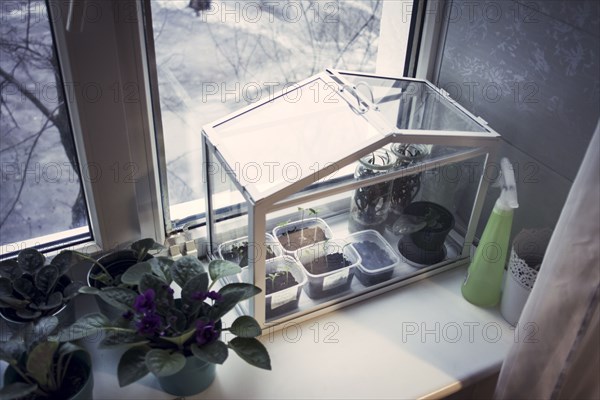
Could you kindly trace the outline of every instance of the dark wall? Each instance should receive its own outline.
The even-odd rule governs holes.
[[[485,119],[503,137],[500,155],[508,157],[514,164],[517,175],[520,208],[515,214],[513,234],[523,227],[554,227],[597,123],[600,112],[600,1],[464,1],[454,0],[446,5],[448,12],[446,38],[443,44],[437,84],[473,113]],[[479,233],[485,223],[499,192],[492,189],[487,198]]]

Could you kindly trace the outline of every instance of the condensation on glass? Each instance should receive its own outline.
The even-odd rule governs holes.
[[[253,314],[263,326],[274,326],[286,321],[311,317],[441,271],[468,263],[474,234],[489,181],[497,172],[492,162],[499,137],[483,120],[472,115],[428,81],[326,70],[267,100],[203,127],[204,153],[203,178],[207,192],[208,234],[212,257],[238,262],[244,269],[230,281],[254,283],[264,292],[240,308],[240,312]],[[218,216],[220,195],[213,189],[224,179],[228,180],[239,202],[226,219]]]

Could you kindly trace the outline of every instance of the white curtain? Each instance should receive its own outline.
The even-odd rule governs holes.
[[[600,273],[600,120],[561,214],[547,251],[534,287],[520,318],[518,328],[521,333],[518,342],[513,344],[502,367],[495,393],[496,399],[573,399],[600,399],[600,338],[599,315]]]

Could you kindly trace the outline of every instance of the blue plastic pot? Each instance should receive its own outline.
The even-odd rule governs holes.
[[[183,369],[172,375],[164,377],[157,377],[159,384],[164,391],[175,396],[183,397],[195,395],[205,390],[211,385],[215,378],[216,374],[216,364],[205,362],[192,355],[186,358],[186,363]]]

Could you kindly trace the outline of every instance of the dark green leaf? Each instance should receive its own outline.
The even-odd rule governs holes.
[[[0,277],[0,297],[5,297],[3,296],[11,297],[13,292],[12,283],[10,279],[4,277]]]
[[[147,262],[140,262],[128,268],[121,276],[121,282],[125,284],[133,286],[138,286],[139,282],[144,274],[152,272],[152,266]]]
[[[19,252],[17,259],[20,269],[32,275],[34,275],[37,270],[44,266],[45,258],[41,253],[34,249],[30,248],[29,249],[25,249]]]
[[[29,395],[33,393],[37,390],[38,386],[35,384],[30,384],[22,382],[16,382],[5,386],[0,389],[0,400],[17,399],[24,398]]]
[[[212,282],[225,277],[235,275],[241,272],[240,266],[229,261],[223,260],[212,260],[209,264],[209,271]]]
[[[23,300],[15,298],[16,297],[2,296],[4,297],[0,297],[0,303],[1,307],[4,307],[16,309],[22,309],[26,307],[31,303],[27,300]]]
[[[239,316],[233,323],[230,329],[232,333],[239,337],[247,338],[251,338],[256,337],[261,335],[262,331],[257,321],[253,318],[249,316]]]
[[[34,320],[38,318],[42,315],[40,311],[38,310],[32,310],[25,308],[16,311],[16,315],[20,318],[26,320]]]
[[[43,304],[38,305],[38,309],[39,309],[43,311],[51,310],[58,307],[62,305],[63,300],[63,296],[61,292],[54,292],[48,297],[47,301]]]
[[[82,317],[71,326],[63,328],[59,333],[59,339],[61,342],[72,341],[97,334],[101,330],[107,327],[109,322],[107,318],[101,314],[96,313],[94,314],[89,314]]]
[[[82,282],[76,281],[75,282],[71,282],[68,286],[63,289],[63,297],[68,300],[69,300],[77,296],[80,292],[79,293],[80,288],[84,287],[88,287]]]
[[[159,349],[152,349],[146,353],[146,365],[150,371],[158,377],[170,376],[180,371],[186,365],[186,359],[184,355],[176,351],[171,351]]]
[[[24,276],[23,276],[16,279],[13,283],[13,287],[15,291],[25,298],[29,299],[35,296],[36,290],[32,282]]]
[[[187,319],[185,314],[180,310],[174,307],[172,308],[171,308],[169,312],[171,316],[177,318],[172,323],[172,324],[176,331],[181,332],[185,331],[187,327]]]
[[[178,336],[173,337],[169,337],[167,336],[160,338],[162,339],[169,342],[176,344],[177,346],[181,346],[194,335],[196,331],[194,327],[186,332]]]
[[[137,346],[145,344],[149,342],[148,340],[134,332],[110,331],[112,332],[107,332],[107,336],[99,343],[99,348],[107,348],[121,346]]]
[[[138,255],[138,260],[143,260],[148,253],[153,250],[160,251],[166,248],[160,244],[156,242],[151,238],[146,238],[137,241],[132,244],[131,247]]]
[[[52,334],[58,326],[59,322],[57,317],[53,316],[49,316],[41,318],[29,327],[26,328],[24,332],[24,338],[25,342],[28,346],[36,342],[46,340],[46,338]]]
[[[209,317],[213,320],[218,320],[220,319],[231,310],[240,302],[254,296],[260,292],[259,288],[251,284],[243,283],[236,283],[232,284],[229,284],[220,289],[219,292],[223,298],[216,302],[212,308]]]
[[[155,302],[159,311],[163,312],[167,312],[174,306],[174,302],[172,294],[170,294],[168,284],[164,281],[153,274],[147,273],[141,278],[138,288],[141,294],[149,289],[153,289],[155,293]]]
[[[46,294],[50,293],[54,287],[59,276],[58,268],[52,265],[48,265],[41,268],[35,275],[35,284],[36,288]]]
[[[70,250],[62,251],[52,259],[51,264],[57,267],[59,271],[59,275],[63,275],[68,272],[70,268],[82,260],[81,256],[75,252]]]
[[[4,361],[10,364],[16,364],[21,357],[22,353],[26,351],[26,347],[24,341],[18,340],[11,340],[0,342],[0,360]]]
[[[68,368],[68,364],[70,360],[70,356],[76,353],[86,359],[88,363],[91,363],[91,359],[89,353],[83,348],[74,344],[69,342],[65,342],[60,345],[57,351],[58,357],[55,362],[56,371],[64,371]],[[58,382],[58,385],[61,386],[63,382]]]
[[[173,280],[181,287],[183,288],[187,282],[195,276],[199,275],[206,272],[204,266],[197,257],[193,256],[184,256],[174,262],[171,268],[171,272]]]
[[[118,364],[118,378],[120,387],[123,387],[137,381],[149,373],[145,360],[146,354],[150,349],[146,346],[138,346],[128,349],[121,357]]]
[[[100,291],[100,290],[94,287],[87,286],[83,286],[78,289],[79,293],[87,294],[98,295]]]
[[[147,261],[151,266],[153,274],[166,281],[169,285],[172,281],[170,270],[171,266],[174,262],[173,260],[167,257],[155,257]]]
[[[184,285],[182,289],[181,296],[182,300],[186,303],[192,303],[196,301],[192,298],[195,293],[200,292],[206,292],[208,289],[209,282],[207,273],[203,273],[193,277]]]
[[[97,295],[110,305],[123,311],[127,311],[131,309],[134,303],[137,296],[137,293],[131,289],[115,287],[107,287],[102,289]]]
[[[48,379],[53,363],[54,354],[58,347],[59,343],[55,341],[42,341],[29,352],[27,359],[26,368],[29,374],[43,387],[48,384]]]
[[[262,369],[271,370],[271,364],[269,355],[263,344],[254,338],[246,338],[236,337],[228,343],[228,347],[235,351],[242,359],[252,365]]]
[[[0,276],[10,279],[12,281],[19,277],[22,273],[18,265],[17,260],[13,259],[5,260],[0,263]]]
[[[195,342],[191,347],[192,353],[198,358],[202,360],[207,362],[219,364],[223,364],[226,360],[228,356],[228,347],[224,343],[219,340],[216,341],[199,347]]]
[[[104,273],[100,273],[92,276],[91,277],[92,280],[96,281],[108,286],[112,285],[112,278],[111,276]]]

